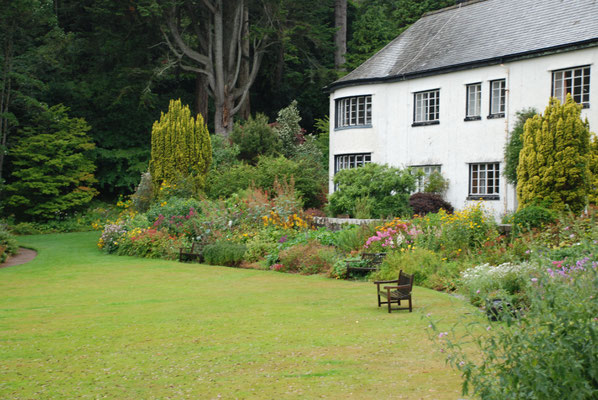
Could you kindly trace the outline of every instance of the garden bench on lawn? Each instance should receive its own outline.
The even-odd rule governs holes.
[[[377,285],[378,308],[383,304],[388,304],[388,312],[391,313],[391,304],[396,303],[399,307],[394,310],[408,310],[412,313],[412,302],[411,295],[413,283],[413,275],[407,274],[402,271],[400,271],[398,280],[382,281],[376,281],[373,283]],[[402,300],[409,301],[409,307],[400,307]],[[393,283],[397,284],[393,286],[384,286],[381,290],[380,285],[385,284],[391,284]],[[386,301],[381,301],[381,297],[385,297]]]
[[[350,260],[346,261],[347,273],[356,272],[363,272],[367,273],[377,271],[384,258],[386,255],[386,253],[362,253],[360,260]]]
[[[201,262],[203,259],[203,248],[205,247],[205,243],[198,241],[193,241],[191,248],[180,248],[179,257],[180,262],[190,261],[194,261]]]

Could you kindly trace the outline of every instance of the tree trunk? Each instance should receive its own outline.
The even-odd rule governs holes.
[[[195,83],[195,109],[197,114],[201,114],[206,124],[208,123],[208,110],[209,98],[207,86],[208,85],[207,78],[204,74],[197,73]]]
[[[334,36],[335,44],[335,52],[334,56],[335,68],[338,70],[344,70],[346,50],[347,34],[347,0],[335,0],[335,25],[336,31]]]
[[[2,182],[4,161],[5,161],[5,155],[7,152],[7,141],[10,124],[8,116],[10,103],[12,78],[13,41],[13,36],[14,28],[9,32],[7,32],[7,37],[4,43],[4,59],[2,77],[2,87],[0,93],[0,183]]]
[[[250,52],[249,29],[249,11],[247,6],[244,6],[243,15],[242,42],[242,49],[241,47],[242,54],[239,78],[239,85],[245,85],[249,82],[251,65]],[[246,121],[249,117],[251,112],[250,103],[250,96],[246,96],[239,110],[240,117]]]

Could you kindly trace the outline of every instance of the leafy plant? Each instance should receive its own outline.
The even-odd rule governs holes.
[[[557,214],[552,210],[539,206],[531,205],[518,210],[513,216],[513,223],[518,231],[539,228],[545,225],[553,223],[557,220]]]
[[[281,141],[273,128],[269,125],[267,116],[263,114],[257,114],[254,119],[251,115],[248,120],[243,123],[236,122],[231,136],[233,141],[239,148],[239,158],[254,165],[260,155],[276,155],[280,152],[281,146]]]
[[[343,214],[355,215],[356,204],[360,199],[367,198],[371,199],[372,208],[371,212],[374,217],[402,216],[411,214],[411,209],[408,203],[409,193],[415,189],[415,179],[409,171],[387,166],[370,163],[358,168],[341,170],[334,176],[334,182],[337,186],[336,191],[329,197],[329,206],[332,213],[336,215]]]
[[[414,214],[422,216],[431,213],[437,213],[440,209],[444,209],[447,213],[452,213],[454,210],[451,204],[444,200],[439,194],[435,193],[414,193],[409,199],[409,204],[413,210]]]
[[[563,211],[567,207],[575,213],[580,213],[587,204],[590,190],[590,147],[588,122],[581,119],[581,105],[576,104],[569,93],[564,104],[555,98],[551,98],[543,116],[537,115],[525,123],[523,138],[523,145],[517,170],[517,194],[521,208],[534,204],[540,199],[550,202],[550,208]]]
[[[203,256],[206,262],[211,265],[239,266],[243,259],[243,257],[246,251],[246,246],[242,244],[223,242],[216,242],[216,243],[208,245],[204,248]]]
[[[205,178],[212,160],[212,152],[210,136],[202,115],[198,114],[196,118],[192,117],[188,106],[183,106],[180,99],[170,101],[168,113],[161,113],[160,120],[155,122],[152,128],[151,151],[150,170],[153,182],[154,190],[158,190],[163,183],[172,184],[184,179],[191,179],[195,193],[199,193],[205,186]]]

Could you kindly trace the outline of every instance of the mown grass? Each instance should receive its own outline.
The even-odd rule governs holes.
[[[451,322],[476,312],[463,302],[448,295],[420,288],[414,290],[414,313],[398,312],[390,314],[376,306],[374,286],[370,283],[339,281],[316,276],[305,276],[104,255],[95,248],[97,232],[23,237],[21,243],[39,250],[38,257],[29,264],[0,269],[0,398],[20,399],[75,398],[160,399],[262,398],[266,399],[301,398],[455,399],[459,397],[461,380],[458,374],[446,365],[443,356],[426,335],[427,323],[421,316],[429,312]]]

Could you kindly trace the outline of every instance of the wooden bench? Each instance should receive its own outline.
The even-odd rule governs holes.
[[[179,262],[188,262],[192,261],[203,262],[203,248],[205,247],[205,243],[197,241],[192,243],[191,248],[180,248],[179,257]]]
[[[397,304],[398,307],[393,310],[408,310],[412,313],[412,300],[411,295],[413,283],[413,275],[407,274],[402,271],[400,271],[398,280],[382,281],[376,281],[373,283],[377,285],[377,290],[378,308],[383,304],[387,304],[389,313],[391,313],[391,304]],[[409,303],[408,307],[400,307],[402,300],[410,302]],[[383,284],[396,284],[394,285],[385,286],[382,288],[379,286]],[[387,301],[382,301],[380,297],[384,297]]]
[[[346,261],[347,273],[369,273],[378,270],[381,263],[386,255],[386,253],[362,253],[359,260],[350,260]]]

